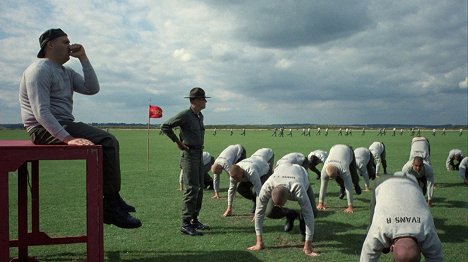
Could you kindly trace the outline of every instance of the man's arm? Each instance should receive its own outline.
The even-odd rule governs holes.
[[[175,142],[180,150],[188,150],[189,148],[179,139],[175,133],[174,134],[173,128],[178,126],[181,127],[185,122],[185,111],[182,111],[170,119],[165,122],[161,125],[161,129],[165,135],[166,134],[173,142]]]
[[[294,184],[291,189],[291,193],[297,200],[301,208],[301,213],[304,219],[304,220],[306,227],[306,232],[305,240],[309,240],[312,241],[314,233],[314,224],[315,222],[314,215],[312,207],[312,204],[306,191],[303,187],[297,184]]]
[[[260,250],[265,248],[262,236],[263,232],[263,223],[268,202],[270,201],[271,195],[271,191],[274,187],[267,182],[266,182],[262,188],[262,189],[256,200],[256,208],[254,217],[255,225],[256,239],[256,243],[254,246],[248,247],[248,250]]]
[[[316,166],[310,166],[309,169],[315,173],[316,174],[318,175],[316,176],[320,176],[321,173],[320,172],[317,168]]]
[[[351,180],[351,176],[349,173],[345,173],[343,176],[344,185],[346,193],[347,198],[347,202],[348,206],[344,211],[346,213],[353,213],[353,184]]]
[[[431,166],[427,164],[425,164],[425,171],[427,179],[427,193],[428,205],[431,206],[432,206],[433,193],[434,187],[434,175],[433,170]]]
[[[71,45],[71,49],[74,48],[78,48],[79,51],[71,52],[71,56],[75,57],[79,59],[82,66],[83,72],[83,77],[74,71],[70,69],[73,86],[73,90],[79,93],[89,95],[94,95],[100,91],[100,87],[98,79],[96,74],[85,52],[84,47],[78,44],[73,44],[75,45]]]
[[[318,210],[325,210],[326,208],[324,201],[327,190],[328,181],[329,179],[325,171],[325,169],[322,169],[321,176],[321,181],[319,195],[319,199],[317,207]]]
[[[468,157],[465,157],[461,162],[459,168],[459,174],[460,178],[464,181],[465,184],[468,184],[468,180],[466,176],[467,173]]]
[[[230,186],[229,184],[227,203],[227,208],[223,215],[225,217],[230,216],[232,215],[232,211],[233,203],[237,189],[237,183],[233,178],[229,176],[230,182]]]
[[[420,244],[421,248],[421,252],[422,252],[427,262],[434,262],[443,261],[443,257],[440,239],[435,231],[435,229],[432,229],[430,233],[427,236]]]
[[[363,244],[361,252],[360,261],[361,262],[376,262],[378,261],[384,247],[382,243],[378,239],[374,237],[370,230]]]

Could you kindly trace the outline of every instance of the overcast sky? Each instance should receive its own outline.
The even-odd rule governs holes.
[[[190,105],[185,97],[193,86],[201,86],[210,98],[204,111],[205,124],[278,124],[305,123],[328,124],[425,124],[432,125],[445,124],[468,125],[467,52],[467,0],[413,0],[391,1],[358,0],[354,1],[230,0],[139,0],[101,1],[91,0],[69,1],[43,1],[1,0],[0,8],[0,123],[21,123],[18,99],[19,80],[24,69],[35,60],[39,49],[38,36],[48,28],[60,28],[67,33],[71,42],[83,44],[99,79],[102,90],[95,96],[74,95],[74,114],[77,120],[85,122],[110,122],[147,123],[149,99],[164,110],[163,119],[152,119],[152,123],[160,123]],[[78,59],[71,58],[67,65],[82,73]]]

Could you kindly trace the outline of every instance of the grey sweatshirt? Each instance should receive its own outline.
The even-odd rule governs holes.
[[[412,237],[416,239],[420,247],[422,253],[427,261],[443,261],[441,243],[436,231],[432,216],[419,187],[414,177],[404,175],[402,176],[394,176],[384,181],[375,188],[374,195],[372,202],[376,205],[371,207],[372,222],[365,240],[362,247],[360,259],[361,262],[378,261],[383,248],[389,248],[393,239],[400,237]]]
[[[48,59],[39,59],[30,65],[24,72],[20,81],[19,99],[20,103],[22,122],[28,131],[37,126],[41,125],[56,138],[63,141],[65,137],[69,135],[58,121],[74,121],[73,110],[73,96],[74,92],[88,95],[92,95],[98,93],[100,89],[99,83],[97,77],[91,64],[88,59],[82,62],[83,72],[84,77],[79,74],[72,69],[56,63]]]

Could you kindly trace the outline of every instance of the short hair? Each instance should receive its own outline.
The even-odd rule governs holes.
[[[393,257],[394,261],[399,262],[418,262],[421,260],[421,256],[419,247],[417,242],[414,238],[410,237],[403,237],[395,240],[394,239],[393,250]]]
[[[338,168],[336,166],[329,164],[325,166],[325,171],[327,175],[327,176],[332,177],[334,178],[338,176],[339,172]]]
[[[211,167],[211,169],[212,173],[217,174],[221,174],[222,172],[222,166],[220,164],[216,163],[214,163]]]
[[[240,181],[243,175],[244,171],[241,167],[236,164],[235,164],[231,166],[229,170],[229,176],[233,178],[234,180],[239,181]]]
[[[423,163],[423,158],[419,156],[415,156],[413,159],[413,162]]]
[[[290,195],[290,194],[289,190],[282,185],[281,185],[274,187],[274,188],[271,193],[271,198],[274,204],[282,207],[283,206],[285,205]]]
[[[311,166],[312,165],[316,165],[318,164],[320,160],[317,156],[313,155],[312,155],[309,160]]]

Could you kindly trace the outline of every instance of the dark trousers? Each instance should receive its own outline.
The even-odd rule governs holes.
[[[237,187],[237,192],[241,195],[247,199],[252,200],[255,204],[256,200],[256,193],[255,189],[253,185],[250,181],[245,181],[247,182],[240,182]],[[261,177],[260,178],[262,186],[271,174],[269,173],[265,175]]]
[[[103,130],[86,124],[81,122],[74,122],[62,121],[61,124],[70,135],[77,138],[85,138],[97,145],[102,145],[103,149],[103,192],[105,196],[113,196],[121,190],[121,177],[119,151],[119,142],[113,135]],[[31,139],[34,144],[63,144],[63,142],[52,136],[46,129],[41,126],[39,126],[32,129],[29,133]]]
[[[283,218],[291,211],[289,208],[276,206],[273,202],[271,198],[270,199],[267,205],[265,213],[265,216],[272,219],[279,219]],[[307,194],[310,201],[311,205],[314,215],[314,217],[317,217],[318,211],[316,207],[315,200],[312,188],[310,185],[307,191]]]
[[[238,159],[237,160],[235,163],[236,164],[241,161],[245,159],[246,159],[246,151],[244,147],[242,146],[241,145],[242,151],[240,158]]]
[[[352,182],[355,187],[359,187],[359,176],[357,170],[357,166],[353,150],[351,150],[352,154],[352,160],[349,166],[349,169],[352,180]],[[344,181],[341,177],[337,176],[336,178],[336,182],[339,184],[342,189],[344,189]],[[370,174],[369,175],[370,177]]]
[[[384,144],[384,149],[381,155],[380,156],[383,169],[385,174],[387,173],[387,168],[386,153],[385,146]]]
[[[215,160],[214,157],[211,157],[211,159],[209,163],[204,164],[202,174],[203,172],[203,179],[204,183],[203,184],[203,188],[204,188],[210,185],[213,185],[213,179],[209,174],[210,169],[211,171],[211,166],[212,166]],[[181,151],[180,155],[179,166],[181,170],[182,168],[182,159],[183,151]]]
[[[427,177],[425,176],[421,176],[423,177],[417,177],[418,183],[422,190],[424,196],[425,194],[426,196],[427,190]]]
[[[189,149],[191,150],[181,152],[181,165],[183,172],[183,178],[185,190],[183,195],[182,204],[182,225],[188,225],[192,219],[198,219],[199,213],[201,209],[202,205],[203,196],[204,180],[203,170],[202,155],[202,150]]]

